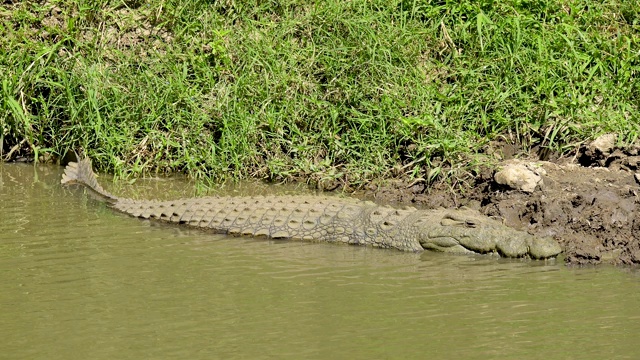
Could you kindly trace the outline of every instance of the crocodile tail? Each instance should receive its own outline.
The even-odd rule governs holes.
[[[92,190],[104,197],[111,200],[118,200],[118,198],[107,191],[98,183],[96,176],[92,169],[91,159],[86,158],[75,162],[70,162],[66,167],[61,182],[62,184],[77,183],[83,184],[87,186]]]

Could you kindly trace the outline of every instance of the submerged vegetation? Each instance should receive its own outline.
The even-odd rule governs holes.
[[[275,180],[299,179],[343,182],[359,187],[373,179],[395,176],[432,180],[468,170],[492,157],[481,155],[492,140],[563,153],[604,132],[618,132],[620,142],[636,142],[639,133],[640,77],[640,0],[478,0],[351,0],[309,1],[305,0],[237,1],[174,0],[159,2],[139,0],[52,0],[4,2],[0,7],[0,122],[2,158],[7,159],[21,154],[39,158],[58,157],[77,149],[84,151],[98,168],[123,176],[152,171],[183,172],[201,179],[257,177]]]

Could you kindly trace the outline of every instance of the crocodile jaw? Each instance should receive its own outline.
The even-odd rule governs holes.
[[[535,259],[543,259],[555,257],[562,252],[562,249],[556,240],[548,237],[540,238],[536,238],[532,237],[532,240],[529,244],[529,250],[528,252],[531,257]]]
[[[495,220],[481,216],[477,212],[465,211],[446,214],[438,221],[424,219],[420,222],[419,241],[423,249],[457,253],[476,253],[480,254],[495,253],[507,257],[529,257],[535,259],[545,259],[557,256],[562,250],[557,241],[551,238],[541,238],[533,236],[525,232],[510,228]]]

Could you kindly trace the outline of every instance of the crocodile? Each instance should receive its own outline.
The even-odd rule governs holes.
[[[444,209],[424,210],[408,207],[399,208],[351,198],[312,196],[255,196],[251,197],[227,196],[199,197],[169,201],[139,200],[119,197],[108,192],[97,181],[90,159],[86,158],[66,165],[61,184],[79,183],[87,187],[105,199],[111,208],[136,217],[185,225],[231,235],[242,235],[275,239],[304,240],[363,245],[417,252],[428,250],[452,253],[496,254],[506,257],[524,257],[536,259],[554,258],[562,251],[556,240],[546,237],[535,237],[525,232],[509,228],[497,220],[484,216],[480,212],[466,208],[451,210]]]

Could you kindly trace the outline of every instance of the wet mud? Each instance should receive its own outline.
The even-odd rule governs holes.
[[[543,182],[534,191],[525,191],[500,184],[496,180],[496,173],[502,166],[484,169],[468,181],[468,185],[453,191],[447,187],[428,187],[424,184],[410,184],[399,182],[369,189],[368,194],[383,202],[404,203],[428,208],[468,206],[477,209],[486,215],[503,219],[506,225],[540,236],[551,236],[557,239],[563,248],[566,263],[579,265],[610,263],[618,265],[625,264],[640,265],[640,147],[617,148],[613,146],[584,146],[571,156],[550,161],[524,160],[510,160],[503,163],[523,163],[537,168]]]

